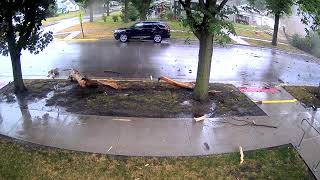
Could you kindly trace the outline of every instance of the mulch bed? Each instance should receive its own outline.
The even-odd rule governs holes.
[[[209,100],[203,103],[193,100],[193,91],[187,90],[163,83],[147,81],[145,82],[132,82],[122,81],[118,82],[121,88],[117,90],[103,86],[88,88],[81,88],[77,83],[66,80],[26,80],[25,82],[28,92],[21,97],[30,102],[39,101],[46,98],[46,106],[58,106],[62,107],[68,112],[79,114],[92,115],[118,116],[139,117],[170,118],[189,118],[206,114],[211,117],[238,116],[261,116],[266,115],[260,108],[236,88],[232,85],[224,84],[211,84],[210,90],[221,91],[221,92],[209,96]],[[13,93],[13,84],[10,84],[0,90],[1,101],[11,103],[16,102],[16,97]],[[45,97],[49,92],[53,93],[53,97]]]

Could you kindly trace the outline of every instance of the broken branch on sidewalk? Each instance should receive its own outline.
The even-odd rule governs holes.
[[[229,124],[235,126],[251,126],[260,127],[271,128],[275,129],[279,128],[277,126],[262,124],[257,124],[254,120],[252,121],[240,119],[238,119],[231,117],[233,121],[237,121],[235,122],[228,121],[225,119],[223,120],[213,121],[217,123],[222,123]],[[235,123],[238,122],[240,123]]]
[[[161,76],[158,80],[160,81],[161,80],[165,82],[174,86],[175,86],[188,89],[194,89],[195,86],[194,83],[188,82],[180,82],[164,76]]]

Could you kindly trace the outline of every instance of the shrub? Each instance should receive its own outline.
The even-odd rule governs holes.
[[[309,36],[303,37],[297,34],[295,34],[291,37],[290,42],[291,45],[297,48],[306,52],[314,55],[318,57],[320,57],[320,40],[318,35],[316,34],[311,33]]]
[[[119,18],[117,15],[113,15],[112,18],[113,22],[118,22]]]
[[[107,21],[107,17],[105,13],[103,13],[102,18],[105,23]]]
[[[135,21],[139,18],[139,14],[137,9],[131,4],[133,3],[129,3],[128,8],[128,13],[127,11],[128,19],[131,21]],[[124,20],[124,16],[125,12],[123,11],[125,10],[123,7],[121,18],[123,22]]]
[[[170,21],[175,19],[174,14],[171,10],[167,10],[166,12],[166,16],[167,20],[169,20]]]
[[[52,4],[49,6],[49,10],[48,15],[50,17],[54,17],[58,16],[58,9],[57,4]]]
[[[300,35],[296,34],[295,33],[292,37],[291,42],[291,44],[295,47],[299,49],[310,53],[312,48],[311,46],[311,42],[310,37],[301,37]]]
[[[165,12],[161,12],[159,16],[161,20],[165,20],[166,16]]]

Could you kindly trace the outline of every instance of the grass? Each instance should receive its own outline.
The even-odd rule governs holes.
[[[246,39],[244,40],[250,44],[250,45],[255,46],[266,47],[270,48],[274,48],[286,51],[293,52],[301,52],[301,51],[294,47],[289,44],[288,45],[282,44],[278,44],[276,47],[271,44],[271,42],[260,41],[254,40]]]
[[[285,90],[287,91],[298,100],[308,107],[312,107],[313,106],[319,108],[320,108],[320,87],[302,86],[284,86]]]
[[[236,32],[238,36],[243,36],[247,37],[260,39],[267,40],[272,40],[272,35],[268,34],[260,27],[259,27],[248,25],[241,24],[235,23],[234,25]]]
[[[125,23],[121,21],[120,16],[120,12],[115,12],[106,18],[106,23],[101,19],[94,22],[88,22],[83,24],[85,38],[92,39],[90,38],[99,39],[113,38],[113,34],[112,31],[120,27],[129,27],[136,22]],[[263,27],[259,27],[235,23],[234,25],[237,35],[252,38],[267,40],[271,41],[273,36],[267,33],[261,28]],[[179,39],[184,40],[188,39],[193,40],[197,40],[197,39],[188,27],[184,27],[181,22],[177,21],[169,21],[165,23],[167,23],[170,27],[172,31],[171,36],[172,39]],[[271,43],[257,40],[246,39],[244,40],[254,46],[270,47],[274,48]],[[296,52],[298,49],[290,45],[279,44],[276,48],[287,51],[292,51]],[[80,31],[80,25],[77,25],[66,29],[59,33],[63,33],[75,31]],[[115,15],[119,16],[119,21],[114,23],[111,17]],[[78,39],[83,38],[81,33],[74,38]],[[279,42],[286,43],[286,41],[279,39]]]
[[[79,17],[80,11],[74,11],[76,12],[72,12],[61,14],[57,15],[59,16],[47,18],[44,22],[43,20],[43,25],[45,26],[55,22],[58,21],[65,19],[76,17]]]
[[[198,157],[174,157],[170,158],[142,157],[133,157],[111,156],[98,154],[84,153],[64,150],[41,148],[30,145],[23,145],[4,139],[0,139],[0,179],[309,179],[310,177],[308,169],[295,150],[291,147],[285,146],[276,148],[269,150],[261,150],[250,152],[245,152],[245,159],[244,164],[239,165],[239,154],[235,153],[222,155],[217,155]]]

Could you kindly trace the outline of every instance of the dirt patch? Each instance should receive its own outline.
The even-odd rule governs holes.
[[[175,87],[164,83],[152,82],[119,82],[121,89],[116,90],[108,87],[102,86],[91,88],[81,88],[77,83],[68,81],[56,80],[33,80],[31,81],[26,81],[26,85],[29,89],[25,96],[30,100],[45,98],[49,92],[54,92],[52,97],[49,97],[46,101],[46,106],[58,106],[62,107],[68,112],[79,114],[92,115],[118,116],[141,117],[179,118],[189,118],[206,114],[211,117],[232,116],[261,116],[266,114],[235,87],[231,85],[221,84],[211,84],[210,90],[222,91],[214,95],[210,95],[209,99],[206,103],[201,103],[192,99],[192,91]],[[7,99],[7,102],[14,98],[13,93],[13,84],[10,84],[0,91]]]
[[[313,107],[320,108],[320,87],[302,86],[286,86],[283,88],[287,91],[304,105],[307,107]]]

